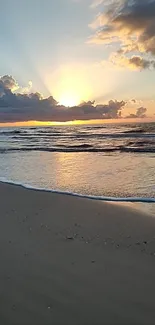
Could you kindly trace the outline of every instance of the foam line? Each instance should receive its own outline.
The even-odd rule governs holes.
[[[57,194],[64,194],[66,195],[79,197],[89,199],[104,201],[111,202],[130,202],[139,203],[137,202],[146,203],[155,203],[155,198],[139,197],[114,197],[98,196],[81,194],[72,192],[66,191],[53,190],[48,188],[44,188],[32,186],[28,184],[26,184],[19,182],[6,179],[2,177],[1,176],[0,181],[1,183],[5,183],[15,185],[20,186],[27,189],[39,191],[49,192]]]

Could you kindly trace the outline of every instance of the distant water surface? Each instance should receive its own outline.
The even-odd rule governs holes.
[[[86,125],[53,127],[5,128],[0,128],[0,178],[31,185],[32,186],[61,191],[104,197],[113,197],[119,199],[139,198],[139,201],[155,201],[155,123],[141,124]],[[142,205],[143,208],[151,211],[155,215],[155,204],[150,203],[146,205]]]

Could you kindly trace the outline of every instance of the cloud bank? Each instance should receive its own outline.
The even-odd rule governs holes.
[[[104,44],[109,45],[119,46],[116,57],[116,63],[113,59],[113,63],[124,65],[134,69],[149,69],[155,68],[155,0],[112,0],[106,1],[103,1],[103,13],[100,13],[95,20],[91,25],[92,29],[96,29],[96,33],[89,41],[95,43],[100,43]],[[118,61],[118,55],[121,58]],[[133,57],[133,53],[137,53]]]
[[[139,107],[136,112],[135,114],[130,114],[125,118],[145,118],[146,116],[147,109],[143,107]]]
[[[107,104],[103,104],[95,105],[95,101],[82,102],[80,105],[72,107],[68,107],[61,105],[51,96],[47,98],[43,98],[40,93],[18,93],[17,90],[21,88],[13,77],[8,75],[0,77],[0,123],[15,122],[22,122],[35,120],[36,121],[55,121],[64,122],[74,120],[106,119],[114,119],[121,118],[123,110],[126,104],[125,100],[120,101],[114,100],[110,100]],[[141,113],[138,117],[143,117]]]

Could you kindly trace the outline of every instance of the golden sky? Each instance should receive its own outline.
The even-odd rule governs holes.
[[[97,0],[66,0],[48,1],[38,0],[36,4],[34,0],[21,1],[15,0],[9,4],[4,2],[3,9],[0,13],[0,27],[4,30],[0,58],[0,123],[18,123],[18,125],[35,124],[34,120],[40,121],[44,124],[63,122],[78,123],[82,119],[85,123],[100,120],[104,122],[108,120],[133,119],[154,120],[155,114],[155,96],[154,91],[155,71],[155,30],[154,26],[155,8],[155,0],[149,2],[136,0],[132,3],[128,0],[107,1]],[[2,27],[7,24],[7,30]],[[8,17],[8,8],[10,13]]]

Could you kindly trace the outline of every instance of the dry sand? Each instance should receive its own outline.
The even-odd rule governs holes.
[[[155,324],[155,219],[124,207],[116,205],[63,195],[29,190],[16,186],[4,184],[0,184],[0,315],[0,325],[85,325],[146,324],[144,325]]]

